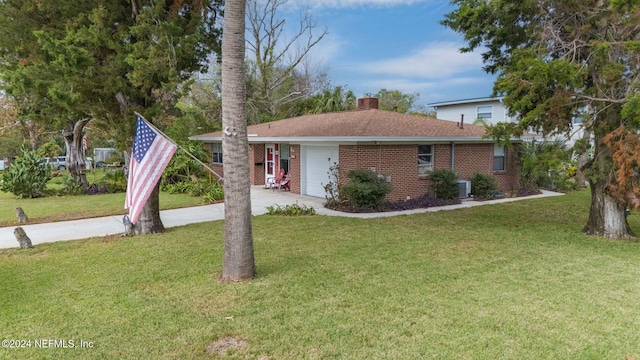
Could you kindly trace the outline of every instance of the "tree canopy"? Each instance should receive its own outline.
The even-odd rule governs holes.
[[[496,93],[505,94],[504,102],[511,114],[520,116],[520,126],[513,129],[534,128],[546,134],[564,134],[571,130],[573,117],[582,116],[584,129],[593,135],[594,157],[582,168],[592,190],[592,204],[585,232],[615,238],[625,238],[633,235],[623,215],[627,207],[639,205],[636,199],[640,190],[637,176],[630,176],[630,171],[621,169],[629,166],[631,154],[637,154],[640,150],[631,139],[637,138],[640,127],[640,0],[496,0],[490,1],[454,0],[455,10],[447,15],[442,23],[464,35],[467,45],[462,51],[481,49],[486,71],[499,74],[494,89]],[[627,141],[625,146],[617,146],[623,140]],[[633,167],[637,171],[637,162]]]

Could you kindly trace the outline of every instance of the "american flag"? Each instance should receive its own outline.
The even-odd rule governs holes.
[[[129,209],[129,217],[132,224],[136,223],[138,218],[152,191],[162,175],[163,172],[176,150],[177,146],[169,141],[155,130],[142,118],[138,116],[132,154],[130,162],[128,180],[125,203],[125,209]]]

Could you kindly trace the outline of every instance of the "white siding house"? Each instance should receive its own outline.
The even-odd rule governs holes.
[[[438,102],[427,104],[436,110],[436,118],[438,119],[458,122],[462,121],[466,124],[473,123],[477,119],[482,118],[486,123],[493,124],[500,122],[518,122],[517,117],[508,115],[508,111],[502,101],[504,97],[486,97]],[[573,131],[566,136],[556,136],[553,140],[563,141],[568,148],[572,147],[576,140],[580,139],[583,135],[582,126],[582,122],[580,118],[572,118],[573,127]]]
[[[508,116],[507,111],[502,102],[503,97],[486,97],[484,98],[477,98],[433,103],[427,104],[436,110],[438,119],[460,122],[462,118],[465,123],[472,123],[477,119],[481,118],[488,123],[494,124],[498,122],[516,122],[517,118]]]

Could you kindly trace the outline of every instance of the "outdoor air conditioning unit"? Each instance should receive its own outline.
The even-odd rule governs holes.
[[[468,198],[471,192],[471,181],[465,180],[458,180],[457,182],[458,194],[458,198]]]

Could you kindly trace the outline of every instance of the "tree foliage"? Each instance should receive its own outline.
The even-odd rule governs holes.
[[[594,156],[582,169],[591,186],[593,196],[590,213],[584,232],[614,238],[624,238],[632,235],[624,216],[625,208],[633,204],[629,202],[629,193],[640,194],[638,178],[618,169],[624,165],[628,153],[604,140],[609,137],[631,139],[638,136],[640,128],[640,26],[640,0],[607,1],[603,0],[498,0],[491,1],[454,0],[455,10],[447,15],[443,23],[464,35],[467,45],[463,52],[482,48],[486,71],[499,74],[494,90],[505,95],[504,102],[511,114],[520,116],[520,125],[517,130],[532,128],[542,132],[546,135],[567,134],[572,130],[572,117],[582,115],[584,129],[594,136]]]
[[[312,48],[318,44],[328,32],[326,28],[319,28],[317,22],[307,8],[300,12],[299,22],[289,28],[281,14],[287,5],[288,0],[247,0],[247,48],[249,55],[247,62],[247,104],[248,120],[251,124],[276,120],[301,114],[300,101],[311,95],[323,84],[326,74],[311,65],[308,61],[308,55]]]
[[[570,152],[566,151],[560,143],[556,142],[545,142],[536,141],[532,142],[525,142],[518,147],[518,158],[521,168],[520,184],[521,188],[526,189],[538,190],[541,187],[551,188],[553,184],[556,180],[562,166],[568,162]]]
[[[336,86],[332,89],[326,89],[320,93],[312,97],[314,105],[314,108],[312,112],[317,114],[322,113],[334,112],[352,110],[356,109],[356,97],[353,92],[345,87],[340,86]]]
[[[415,103],[419,97],[418,93],[409,94],[396,90],[388,90],[384,88],[375,93],[374,97],[378,98],[379,104],[379,109],[383,110],[399,112],[400,113],[409,113],[414,112],[425,113],[424,107],[419,106]]]
[[[82,141],[86,124],[93,119],[97,120],[97,125],[106,124],[114,133],[116,139],[130,139],[133,132],[133,111],[144,113],[149,117],[157,116],[167,110],[176,90],[188,79],[193,71],[201,70],[209,53],[218,48],[220,32],[216,30],[220,1],[181,0],[160,2],[141,0],[117,2],[99,0],[81,1],[65,1],[55,0],[44,2],[27,0],[0,2],[0,55],[2,59],[0,70],[5,90],[16,100],[23,118],[42,124],[55,124],[66,140],[69,169],[76,175],[74,164],[80,166],[76,174],[80,175],[83,166]]]

